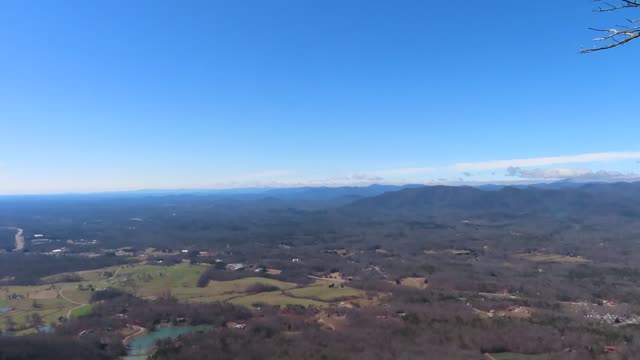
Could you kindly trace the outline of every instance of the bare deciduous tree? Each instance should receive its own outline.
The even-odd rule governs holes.
[[[613,28],[608,29],[590,28],[593,30],[604,34],[594,40],[598,42],[598,45],[590,49],[582,50],[581,53],[590,53],[609,49],[623,45],[633,40],[640,38],[640,18],[628,18],[625,25],[617,25]],[[601,4],[594,11],[603,13],[619,11],[631,9],[637,9],[640,13],[640,0],[617,0],[614,2],[608,2],[601,0],[593,0]]]

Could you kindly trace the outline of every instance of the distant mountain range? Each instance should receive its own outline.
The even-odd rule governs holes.
[[[343,207],[343,211],[360,214],[399,214],[434,215],[454,212],[471,214],[486,213],[558,215],[602,215],[613,214],[640,217],[640,183],[600,183],[588,184],[558,183],[553,184],[511,187],[500,187],[430,186],[405,189],[355,201]]]
[[[363,187],[310,187],[270,189],[262,188],[219,190],[148,190],[125,192],[12,197],[0,197],[0,199],[19,200],[23,198],[36,201],[51,199],[62,199],[71,201],[84,200],[127,199],[133,203],[143,201],[164,201],[197,202],[230,209],[298,209],[302,210],[337,209],[345,215],[354,214],[365,216],[384,215],[404,215],[427,216],[451,213],[469,214],[488,213],[517,215],[522,214],[559,215],[604,215],[611,214],[633,216],[640,214],[640,183],[580,183],[567,181],[553,183],[511,186],[503,185],[459,186],[387,185],[374,185]]]

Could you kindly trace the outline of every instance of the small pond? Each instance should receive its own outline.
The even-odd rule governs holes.
[[[48,326],[43,326],[38,328],[37,331],[40,333],[50,333],[54,330],[53,329],[52,327],[47,325]]]

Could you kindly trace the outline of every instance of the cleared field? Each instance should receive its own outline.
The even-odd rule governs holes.
[[[71,312],[71,317],[75,317],[75,318],[84,316],[88,315],[91,311],[92,309],[92,305],[84,305],[80,307],[75,309]]]
[[[172,267],[152,265],[145,265],[133,266],[122,268],[114,278],[109,280],[112,284],[124,287],[132,287],[159,288],[196,287],[198,279],[207,268],[206,266],[199,265],[179,264]]]
[[[556,254],[534,253],[528,253],[524,254],[515,254],[514,256],[521,259],[534,262],[551,263],[575,263],[577,264],[588,263],[592,262],[590,260],[585,258],[572,256],[567,256]]]
[[[204,295],[200,296],[186,297],[179,300],[186,303],[203,303],[220,302],[224,302],[232,298],[237,297],[234,295]]]
[[[236,293],[245,292],[248,287],[257,284],[263,284],[277,287],[282,290],[295,288],[298,285],[294,283],[290,283],[272,279],[255,277],[251,277],[230,281],[211,281],[208,286],[208,288],[216,289],[222,293]]]
[[[274,291],[238,297],[229,300],[231,303],[244,306],[251,308],[255,303],[262,303],[275,306],[278,305],[282,306],[289,305],[316,306],[319,307],[325,307],[330,304],[323,302],[310,299],[289,297],[280,291]]]
[[[284,282],[276,280],[256,277],[252,277],[229,281],[211,281],[206,288],[188,287],[179,287],[171,289],[171,294],[179,300],[187,302],[199,302],[222,301],[235,297],[247,295],[247,289],[253,285],[260,284],[274,286],[281,290],[294,288],[298,284]],[[159,295],[157,289],[145,289],[142,293]]]
[[[425,289],[428,287],[428,283],[425,277],[408,277],[400,280],[400,285],[411,287],[418,289]]]
[[[331,315],[325,312],[321,312],[317,317],[318,323],[327,328],[331,330],[338,330],[346,326],[348,322],[346,316],[341,316]]]
[[[40,326],[57,322],[59,318],[84,316],[90,313],[92,306],[82,304],[89,304],[93,291],[108,287],[118,288],[138,296],[151,299],[165,295],[170,295],[185,303],[199,303],[225,301],[249,307],[257,303],[282,306],[295,305],[327,307],[343,299],[353,299],[352,301],[367,301],[365,292],[347,287],[341,287],[335,280],[329,281],[319,280],[308,286],[260,277],[251,277],[228,281],[211,281],[207,287],[201,288],[197,287],[197,280],[208,267],[203,265],[192,265],[183,263],[172,267],[142,264],[121,266],[74,273],[53,275],[43,279],[50,282],[59,279],[69,278],[69,275],[83,280],[78,282],[59,282],[36,286],[12,286],[0,287],[0,307],[11,307],[11,311],[0,314],[0,330],[6,330],[8,317],[13,321],[18,332],[29,332],[35,330],[34,313],[42,320]],[[252,294],[249,289],[257,284],[277,287],[277,291]],[[329,287],[330,283],[335,283],[334,287]]]
[[[92,270],[77,272],[76,274],[80,276],[84,281],[96,281],[105,280],[111,278],[115,274],[122,270],[125,266],[115,266],[111,267],[94,270]]]
[[[441,254],[456,255],[470,255],[472,252],[470,250],[456,249],[447,249],[443,250],[424,250],[425,255],[437,255]]]
[[[336,284],[333,288],[328,286],[332,283],[328,281],[318,281],[311,285],[312,286],[297,288],[283,292],[287,295],[298,298],[305,298],[329,302],[349,298],[361,297],[365,296],[365,292],[347,287],[343,288]]]
[[[80,282],[76,283],[64,283],[36,286],[12,286],[0,287],[0,304],[4,307],[11,307],[11,311],[0,314],[0,330],[7,330],[8,320],[14,321],[19,334],[33,328],[34,322],[33,316],[36,314],[43,320],[41,325],[45,325],[58,321],[59,318],[67,316],[68,312],[79,306],[78,304],[88,303],[91,296],[91,292],[88,288],[89,282]],[[83,286],[86,290],[79,290],[78,286]],[[64,297],[60,296],[60,292],[64,293]]]
[[[74,287],[68,288],[64,288],[63,293],[65,300],[73,302],[77,304],[84,304],[89,303],[92,295],[92,292],[85,286],[83,291],[77,288],[78,287],[72,288]]]
[[[514,353],[496,353],[492,354],[489,354],[496,360],[539,360],[548,359],[547,355],[544,354],[538,355],[522,354]]]

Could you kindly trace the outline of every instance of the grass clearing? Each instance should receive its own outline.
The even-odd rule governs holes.
[[[169,289],[183,287],[196,287],[198,279],[207,268],[207,266],[199,265],[183,264],[172,266],[144,265],[126,267],[120,270],[117,276],[110,281],[121,287],[130,287],[164,289]]]
[[[197,281],[208,266],[183,263],[173,266],[163,266],[144,264],[118,266],[74,273],[83,280],[78,282],[60,282],[34,286],[8,286],[0,287],[0,306],[11,307],[11,311],[0,314],[0,330],[5,330],[8,316],[16,322],[18,331],[31,331],[34,327],[32,316],[37,313],[47,324],[56,323],[60,318],[85,316],[91,312],[92,306],[79,304],[89,304],[94,289],[109,288],[118,288],[140,297],[151,299],[168,294],[185,303],[229,302],[251,308],[256,303],[285,306],[292,305],[327,307],[343,299],[354,301],[366,301],[366,293],[349,287],[341,287],[336,279],[319,280],[308,286],[261,277],[250,277],[227,281],[211,281],[208,286],[203,288],[197,287]],[[257,284],[261,284],[275,287],[279,290],[253,294],[249,293],[248,289]],[[68,274],[60,274],[43,278],[43,282],[68,278]]]
[[[275,291],[237,297],[228,301],[234,304],[252,308],[255,303],[262,303],[274,306],[298,305],[307,306],[325,307],[329,305],[328,303],[318,301],[310,299],[300,298],[296,298],[285,295],[282,291]]]
[[[535,355],[530,354],[508,353],[495,353],[490,355],[496,360],[540,360],[547,359],[549,355],[541,354],[533,354]]]
[[[326,312],[322,312],[317,316],[317,320],[319,324],[333,331],[338,330],[345,327],[348,323],[347,316],[342,316],[332,315]]]
[[[337,301],[343,299],[362,297],[366,295],[363,291],[347,287],[341,287],[337,284],[332,288],[328,286],[332,283],[328,281],[318,281],[311,285],[312,286],[298,288],[285,291],[284,294],[297,298],[305,298],[327,302]]]
[[[244,293],[248,287],[257,284],[261,284],[278,287],[281,290],[292,289],[299,285],[294,283],[290,283],[272,279],[256,277],[250,277],[231,281],[211,281],[207,288],[216,289],[220,294],[231,293]]]
[[[41,290],[32,292],[27,295],[31,299],[49,299],[56,298],[58,295],[58,291],[54,289],[49,289],[45,290]]]
[[[71,317],[77,318],[80,317],[89,315],[91,313],[93,306],[91,305],[84,305],[80,307],[79,307],[71,311]]]
[[[469,255],[473,253],[469,250],[463,249],[446,249],[444,250],[424,250],[423,252],[427,255],[438,255],[442,254],[455,255]]]
[[[428,283],[426,278],[424,277],[408,277],[400,279],[400,285],[414,288],[419,289],[425,289],[428,287]]]
[[[567,256],[556,254],[534,253],[525,253],[523,254],[514,254],[515,257],[529,261],[533,262],[548,263],[567,263],[580,264],[589,263],[592,261],[583,257],[573,256]]]

